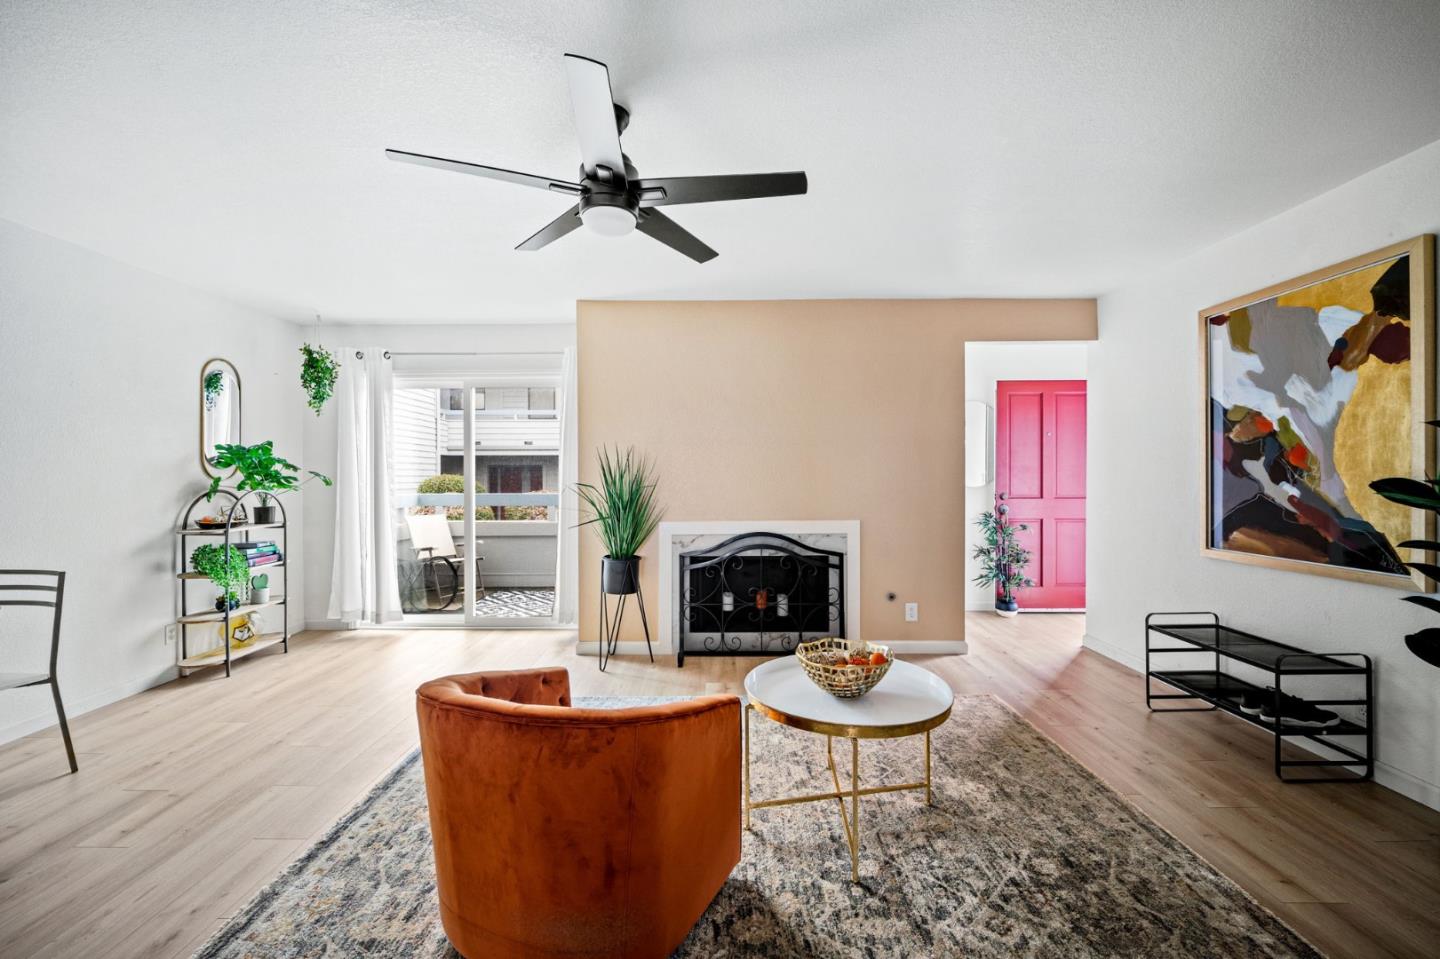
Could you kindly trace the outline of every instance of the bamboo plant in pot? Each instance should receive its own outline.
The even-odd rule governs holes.
[[[593,525],[606,551],[602,566],[602,591],[610,595],[629,595],[638,591],[638,551],[654,532],[664,511],[656,499],[656,482],[652,465],[632,448],[610,450],[602,447],[597,454],[600,477],[599,484],[578,483],[576,489],[587,517],[579,526]]]
[[[980,563],[980,571],[974,579],[975,584],[993,586],[996,592],[995,607],[997,614],[1006,617],[1016,616],[1018,609],[1015,591],[1033,585],[1033,581],[1024,575],[1031,558],[1030,552],[1019,544],[1015,533],[1029,529],[1027,525],[1010,523],[1008,516],[1009,507],[1003,503],[1002,493],[997,499],[995,510],[983,513],[977,520],[977,525],[986,541],[976,546],[973,555]]]
[[[235,444],[218,444],[213,462],[217,469],[236,469],[242,478],[234,485],[237,491],[253,490],[259,494],[260,504],[252,512],[251,521],[256,524],[268,524],[276,522],[276,507],[270,503],[273,495],[295,490],[314,480],[319,480],[326,486],[332,485],[331,479],[315,471],[305,471],[309,475],[302,480],[299,467],[273,454],[273,440],[250,446]],[[216,475],[212,479],[206,498],[213,498],[222,483],[222,477]]]

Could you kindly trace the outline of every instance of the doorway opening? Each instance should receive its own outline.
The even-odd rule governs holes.
[[[556,356],[553,363],[534,361],[526,371],[447,373],[423,371],[396,374],[391,423],[397,572],[405,624],[508,627],[556,625],[559,580],[561,463],[563,436],[560,364],[564,358]]]
[[[1085,610],[1086,568],[1086,427],[1087,421],[1086,344],[1065,342],[979,343],[966,344],[966,479],[967,609],[997,609],[997,588],[974,582],[982,567],[974,552],[987,541],[978,526],[982,514],[1004,506],[1015,535],[1028,557],[1023,574],[1032,584],[1013,591],[1020,612],[1072,612]]]

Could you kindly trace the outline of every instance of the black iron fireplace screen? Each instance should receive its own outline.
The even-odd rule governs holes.
[[[826,636],[845,635],[845,553],[808,546],[784,534],[758,532],[738,535],[718,544],[680,553],[677,583],[679,632],[677,664],[683,666],[685,655],[771,655],[793,651],[801,641]]]

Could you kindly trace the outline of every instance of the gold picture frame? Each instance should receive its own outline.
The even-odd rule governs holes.
[[[1425,424],[1435,417],[1435,237],[1427,233],[1206,308],[1198,314],[1202,399],[1202,552],[1211,558],[1410,590],[1435,591],[1428,579],[1395,563],[1433,561],[1430,553],[1395,547],[1404,540],[1435,539],[1436,517],[1431,512],[1387,505],[1368,489],[1368,483],[1385,475],[1420,477],[1435,476],[1435,430]],[[1331,340],[1324,364],[1331,381],[1318,385],[1316,347]],[[1387,328],[1408,325],[1408,346],[1399,360],[1403,335]],[[1408,375],[1408,409],[1395,400],[1406,393],[1402,377]],[[1408,318],[1398,315],[1401,290]],[[1409,283],[1401,281],[1401,260]]]

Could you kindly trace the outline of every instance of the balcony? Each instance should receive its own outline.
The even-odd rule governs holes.
[[[475,504],[483,518],[501,511],[535,517],[522,519],[478,518],[475,524],[483,595],[477,596],[476,616],[486,619],[548,618],[553,614],[558,532],[555,514],[560,498],[554,491],[529,493],[476,493]],[[464,558],[472,554],[465,546],[464,493],[395,493],[394,498],[394,529],[402,605],[407,615],[462,619],[464,578],[474,566]],[[419,532],[422,537],[435,532],[435,516],[447,516],[444,526],[450,544],[434,549],[434,555],[449,562],[430,562],[430,550],[415,547],[411,532]],[[414,529],[420,517],[425,517],[429,530]]]

